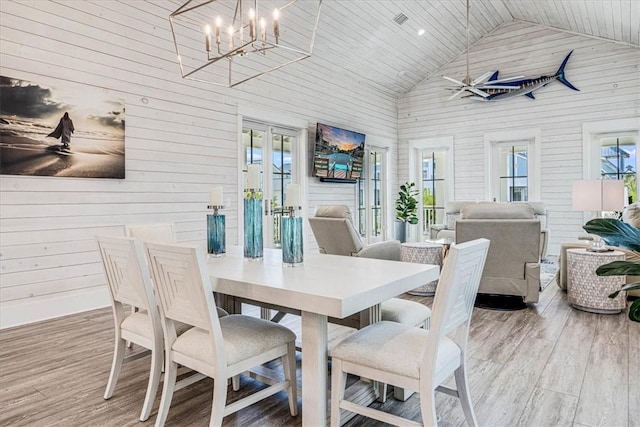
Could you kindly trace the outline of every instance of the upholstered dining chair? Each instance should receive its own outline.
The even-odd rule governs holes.
[[[112,365],[104,398],[112,398],[123,363],[145,356],[148,352],[139,353],[132,356],[125,357],[126,342],[133,342],[151,351],[151,365],[148,385],[140,418],[142,422],[149,418],[159,383],[163,361],[163,336],[160,318],[141,241],[133,238],[125,237],[96,236],[111,299],[115,326],[115,345]],[[142,309],[127,315],[122,304],[129,304]]]
[[[366,245],[362,241],[357,230],[353,224],[350,210],[347,205],[319,205],[316,209],[314,216],[309,218],[310,225],[319,247],[321,253],[337,255],[353,256],[400,261],[401,257],[401,244],[398,240],[387,241]],[[421,303],[397,298],[393,298],[381,304],[381,314],[382,320],[392,321],[410,325],[428,328],[431,310]]]
[[[174,391],[194,382],[191,377],[176,383],[178,363],[198,372],[197,376],[207,376],[214,379],[212,408],[210,426],[220,426],[224,417],[283,390],[287,390],[291,415],[297,415],[295,347],[295,334],[287,328],[274,322],[241,315],[233,315],[217,318],[212,288],[206,269],[204,255],[195,246],[175,245],[146,242],[146,253],[159,301],[161,321],[163,325],[165,346],[166,368],[162,396],[155,426],[163,426],[166,421]],[[283,363],[285,380],[244,398],[227,405],[227,380],[253,367],[279,358]],[[188,323],[194,327],[178,337],[176,322]]]
[[[126,233],[128,236],[138,238],[145,242],[149,241],[153,242],[170,243],[177,243],[177,241],[174,224],[171,222],[169,223],[139,224],[126,226]],[[223,308],[217,307],[218,316],[222,317],[229,314]]]
[[[467,425],[473,426],[477,424],[470,396],[467,378],[466,353],[470,319],[489,246],[487,238],[472,241],[452,246],[445,261],[433,304],[433,315],[430,331],[391,322],[379,322],[363,328],[340,342],[332,351],[331,426],[340,426],[341,408],[367,417],[398,426],[414,425],[437,426],[434,392],[439,390],[460,398]],[[348,373],[368,378],[419,392],[422,424],[375,409],[358,405],[345,399],[345,387]],[[456,390],[441,386],[453,373],[455,377]]]

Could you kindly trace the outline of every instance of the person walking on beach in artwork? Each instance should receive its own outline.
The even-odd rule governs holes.
[[[47,135],[47,137],[60,138],[64,149],[70,148],[69,147],[71,136],[75,129],[72,121],[69,116],[68,112],[65,112],[63,116],[60,120],[55,130],[51,133]]]

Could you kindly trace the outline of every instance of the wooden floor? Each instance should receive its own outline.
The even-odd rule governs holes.
[[[640,324],[631,322],[623,315],[601,315],[582,312],[569,307],[565,295],[553,284],[542,293],[540,302],[523,311],[503,312],[475,309],[470,339],[470,378],[475,409],[480,426],[640,426]],[[102,398],[111,362],[113,333],[111,309],[102,309],[18,328],[0,331],[0,426],[142,426],[138,420],[148,377],[149,359],[143,358],[124,366],[114,395],[108,402]],[[206,426],[210,417],[212,380],[205,380],[178,392],[175,396],[169,413],[168,426]],[[302,417],[290,418],[285,393],[280,393],[224,419],[224,426],[300,426]],[[440,393],[437,398],[437,410],[442,426],[461,426],[465,420],[456,399]],[[392,412],[420,420],[418,395],[405,402],[390,400],[382,406]],[[241,392],[229,392],[229,401],[236,400],[242,393],[263,387],[257,381],[243,378]],[[350,426],[379,424],[357,417],[348,422]],[[160,398],[159,391],[151,417],[145,424],[153,426]],[[430,305],[432,298],[409,297]],[[291,318],[287,324],[295,328],[296,320]]]

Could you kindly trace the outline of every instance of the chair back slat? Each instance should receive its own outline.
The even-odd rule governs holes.
[[[144,259],[144,253],[140,242],[133,238],[106,236],[96,236],[96,238],[112,301],[127,304],[146,309],[155,305],[155,301],[151,301],[153,294],[150,278]]]
[[[172,223],[160,223],[158,224],[146,224],[126,226],[126,231],[128,236],[135,237],[147,242],[147,241],[169,243],[173,243],[177,242],[174,227]]]
[[[164,244],[152,242],[145,242],[148,261],[157,292],[161,311],[166,318],[198,327],[211,332],[214,328],[220,330],[217,314],[212,316],[215,306],[212,289],[209,279],[206,275],[206,264],[203,257],[194,246]]]
[[[452,246],[445,261],[437,288],[432,309],[431,327],[423,361],[423,366],[428,366],[427,359],[435,360],[438,344],[444,336],[462,326],[466,328],[468,334],[468,328],[473,308],[489,246],[489,239],[478,239]],[[466,341],[466,334],[462,339]]]

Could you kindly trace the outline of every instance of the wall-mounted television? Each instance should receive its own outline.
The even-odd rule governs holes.
[[[360,133],[324,124],[318,123],[316,129],[316,133],[313,166],[313,176],[319,177],[321,181],[330,182],[354,183],[362,176],[363,166],[365,135]]]

